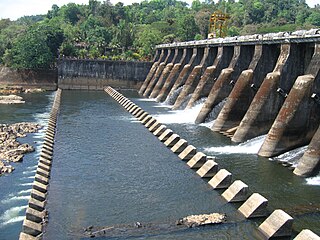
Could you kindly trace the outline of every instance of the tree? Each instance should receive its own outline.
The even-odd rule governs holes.
[[[314,10],[306,20],[306,22],[310,23],[311,24],[319,27],[320,25],[320,10],[315,10],[315,12]]]
[[[14,43],[12,49],[7,49],[5,56],[5,62],[6,64],[15,68],[33,68],[37,69],[40,68],[45,69],[52,68],[57,55],[57,51],[63,41],[63,35],[61,30],[54,22],[48,21],[44,21],[34,25],[28,29],[25,33],[18,37]]]
[[[185,16],[178,20],[178,36],[182,39],[180,40],[185,41],[194,40],[195,35],[198,33],[199,33],[199,29],[198,26],[197,26],[194,18],[193,15],[190,14]]]
[[[161,32],[148,26],[145,26],[143,31],[138,34],[137,33],[137,37],[135,41],[135,46],[139,48],[140,49],[140,53],[141,55],[149,57],[150,60],[152,56],[153,56],[155,47],[155,45],[160,44],[162,39],[160,36],[161,36]]]

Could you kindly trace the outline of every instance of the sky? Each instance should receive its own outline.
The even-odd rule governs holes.
[[[70,3],[68,2],[73,2],[79,4],[88,4],[89,0],[0,0],[0,19],[10,18],[11,20],[15,20],[20,17],[25,16],[42,14],[46,14],[51,8],[53,4],[57,4],[60,8],[63,5]],[[118,3],[116,2],[121,2],[125,4],[125,5],[129,5],[135,2],[139,2],[142,0],[111,0],[112,5]],[[306,0],[307,4],[312,7],[316,4],[320,4],[320,0]],[[193,0],[183,0],[190,4]]]

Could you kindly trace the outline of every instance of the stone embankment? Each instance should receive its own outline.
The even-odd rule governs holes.
[[[10,173],[15,169],[7,163],[12,162],[19,162],[23,160],[24,154],[34,151],[34,148],[30,145],[26,143],[22,144],[16,139],[26,137],[26,133],[33,133],[38,131],[41,127],[38,123],[33,123],[21,122],[23,123],[7,124],[0,124],[0,175],[4,173]]]

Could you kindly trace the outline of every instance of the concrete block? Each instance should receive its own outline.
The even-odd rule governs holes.
[[[139,109],[134,115],[134,117],[139,118],[141,115],[142,117],[143,112],[144,113],[146,112],[142,109]]]
[[[293,240],[320,240],[320,237],[314,233],[310,230],[309,229],[305,229],[301,231]]]
[[[23,232],[21,232],[19,238],[19,240],[40,240],[40,238],[39,237],[35,237],[31,235],[27,234]]]
[[[22,232],[23,232],[30,235],[35,237],[41,234],[43,230],[43,228],[42,224],[36,223],[26,219],[24,219],[22,230]]]
[[[43,142],[43,146],[53,147],[53,144],[45,141]]]
[[[41,157],[50,161],[52,160],[52,156],[43,152],[40,152],[40,157]]]
[[[167,129],[166,125],[160,125],[159,128],[156,129],[153,133],[154,135],[158,137]]]
[[[32,187],[34,189],[41,192],[46,193],[48,189],[48,185],[46,185],[36,181],[34,181]]]
[[[148,122],[145,123],[145,127],[148,128],[152,126],[157,120],[155,118],[151,118]]]
[[[172,145],[171,151],[174,153],[179,154],[183,151],[185,150],[188,145],[188,142],[184,139],[180,139],[173,147]]]
[[[49,164],[49,166],[40,162],[39,161],[37,169],[41,169],[45,172],[48,172],[49,173],[51,168]]]
[[[148,112],[144,112],[138,119],[140,121],[145,118],[145,117],[149,115]]]
[[[192,145],[188,145],[178,156],[181,160],[188,161],[195,155],[197,151],[195,147]]]
[[[44,136],[43,140],[44,139],[46,141],[48,141],[52,143],[54,142],[54,137]]]
[[[51,160],[48,160],[44,158],[41,156],[40,155],[39,162],[41,163],[48,166],[49,167],[51,167]]]
[[[123,106],[128,100],[128,99],[124,97],[125,98],[122,98],[119,102],[119,104]]]
[[[209,178],[215,176],[218,171],[218,164],[212,160],[207,160],[203,165],[202,167],[198,169],[196,173],[202,178]]]
[[[180,140],[180,136],[176,134],[172,134],[164,143],[166,146],[171,148],[173,146]]]
[[[268,239],[272,237],[282,237],[291,236],[292,232],[292,230],[293,218],[281,209],[277,209],[263,222],[261,224],[258,228],[258,230],[264,234],[267,238]]]
[[[32,189],[31,194],[31,198],[33,198],[41,202],[45,201],[47,196],[47,193],[45,193],[38,191],[34,189]]]
[[[247,185],[243,182],[240,180],[236,180],[230,185],[228,189],[227,189],[222,193],[222,197],[226,199],[229,202],[237,202],[244,201],[247,199],[248,195],[248,189],[249,191],[248,185]]]
[[[152,120],[152,116],[151,115],[147,115],[144,119],[141,120],[141,123],[145,125],[151,118]]]
[[[38,201],[37,199],[31,198],[30,197],[28,204],[29,207],[36,210],[41,212],[42,211],[46,208],[45,207],[46,202],[44,201]]]
[[[129,113],[131,113],[137,109],[138,109],[138,106],[136,105],[132,105],[134,106],[129,109],[128,110]]]
[[[135,109],[132,113],[133,117],[134,116],[142,109],[139,107]]]
[[[133,109],[136,109],[137,107],[137,105],[135,104],[130,105],[128,108],[125,109],[129,112]]]
[[[158,129],[161,125],[161,123],[157,121],[155,122],[149,127],[149,131],[152,132],[153,132]]]
[[[50,144],[52,147],[54,144],[54,139],[55,138],[51,139],[45,137],[43,140],[44,140],[44,143]]]
[[[49,179],[47,177],[41,176],[41,175],[36,173],[35,176],[35,181],[39,182],[43,184],[48,185],[49,183]]]
[[[44,177],[45,177],[49,178],[50,176],[50,171],[42,169],[42,168],[37,167],[36,172],[38,174]]]
[[[123,105],[124,108],[127,109],[130,107],[131,107],[135,104],[133,102],[129,101],[124,104]]]
[[[224,169],[222,169],[208,182],[210,186],[211,186],[215,189],[224,188],[228,188],[230,186],[232,178],[232,174],[228,171]]]
[[[44,148],[42,148],[41,151],[42,152],[48,155],[53,155],[53,151],[48,150]]]
[[[187,163],[187,165],[191,168],[200,168],[207,160],[207,156],[203,153],[201,152],[197,152]]]
[[[45,149],[49,151],[53,152],[53,150],[54,148],[50,146],[46,145],[44,145],[43,144],[42,149]]]
[[[267,215],[267,210],[268,200],[258,193],[253,193],[238,209],[246,218],[263,217]]]
[[[45,216],[45,211],[43,211],[41,212],[34,209],[28,207],[26,210],[26,219],[33,222],[37,223],[41,223]]]
[[[47,136],[51,138],[54,138],[55,137],[55,133],[53,133],[50,131],[46,131],[45,136]]]

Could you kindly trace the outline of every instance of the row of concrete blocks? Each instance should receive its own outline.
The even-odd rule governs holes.
[[[56,93],[48,122],[43,145],[41,150],[37,168],[28,205],[23,223],[22,230],[20,234],[20,240],[27,240],[40,239],[42,238],[44,225],[47,220],[47,212],[45,208],[49,183],[53,151],[54,140],[56,128],[56,124],[58,112],[59,112],[61,95],[61,89],[58,89]]]
[[[247,218],[267,217],[268,212],[267,208],[268,200],[258,193],[254,193],[249,197],[249,186],[240,180],[237,180],[232,183],[232,174],[225,169],[219,169],[218,164],[214,161],[215,157],[207,156],[201,152],[197,152],[197,150],[193,145],[189,145],[187,141],[176,134],[170,129],[163,125],[145,111],[111,87],[107,87],[105,91],[125,108],[129,112],[135,117],[151,132],[162,142],[174,152],[181,160],[186,161],[187,165],[192,169],[196,169],[196,173],[201,177],[209,180],[208,183],[213,189],[227,189],[222,193],[222,197],[229,202],[244,202],[237,210]],[[291,236],[292,230],[293,218],[281,209],[278,209],[273,211],[265,221],[261,223],[258,229],[266,238]],[[298,240],[307,239],[311,240],[320,238],[316,234],[306,228],[293,240]]]

